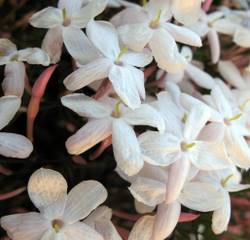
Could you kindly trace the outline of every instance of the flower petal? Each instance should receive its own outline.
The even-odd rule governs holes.
[[[122,240],[122,239],[119,235],[115,227],[114,226],[111,221],[107,221],[103,220],[105,221],[97,221],[95,225],[96,230],[100,233],[104,240]]]
[[[112,132],[112,141],[114,154],[118,167],[125,173],[130,176],[135,174],[138,173],[143,166],[143,158],[142,160],[139,144],[134,131],[132,127],[127,124],[126,122],[121,119],[114,119],[113,121]]]
[[[157,207],[157,212],[154,225],[153,236],[155,240],[160,239],[158,240],[164,239],[170,236],[177,224],[181,213],[181,204],[177,201],[174,202],[170,204],[162,203]]]
[[[144,75],[142,71],[131,66],[123,66],[113,65],[111,69],[110,68],[109,76],[108,76],[110,80],[111,81],[115,91],[123,101],[126,104],[131,108],[134,109],[139,107],[141,102],[140,98],[141,92],[143,96],[144,94],[145,96],[144,79]]]
[[[86,151],[111,135],[111,123],[110,119],[99,119],[97,120],[91,120],[80,129],[66,141],[66,147],[69,153],[72,154],[77,155],[82,153]]]
[[[145,204],[148,206],[154,207],[164,201],[165,193],[165,184],[161,182],[152,179],[141,177],[137,177],[135,181],[134,180],[129,188],[129,189],[131,193],[136,200]]]
[[[70,16],[74,13],[78,11],[86,1],[84,0],[70,0],[72,1],[64,0],[59,0],[58,3],[58,8],[63,9],[61,10],[65,9],[66,10],[66,14],[69,16]]]
[[[30,18],[30,23],[33,27],[42,28],[53,28],[59,25],[62,25],[63,21],[63,15],[61,10],[53,7],[48,7],[32,15],[31,20]]]
[[[123,114],[123,119],[131,125],[143,125],[155,127],[159,130],[159,132],[163,133],[165,129],[165,126],[164,121],[159,112],[154,109],[154,108],[147,104],[140,104],[142,105],[138,108],[132,111],[129,111]]]
[[[120,52],[119,40],[118,39],[118,34],[116,30],[112,24],[108,22],[102,21],[92,21],[88,23],[86,31],[89,38],[94,45],[101,51],[103,55],[113,60],[115,60],[118,56]]]
[[[82,66],[77,70],[72,73],[64,79],[64,84],[67,89],[71,91],[74,91],[86,86],[91,83],[95,81],[103,79],[107,77],[111,63],[108,59],[103,58],[99,58],[87,64]]]
[[[85,34],[79,29],[72,27],[66,27],[68,28],[63,28],[63,33],[62,31],[63,36],[63,40],[68,51],[73,58],[79,63],[83,65],[95,60],[98,58],[100,54],[98,52],[91,42],[89,40]]]
[[[62,104],[66,107],[72,110],[82,117],[93,118],[102,118],[107,117],[111,115],[112,109],[106,104],[89,97],[83,94],[77,93],[75,94],[70,94],[65,96],[61,98]]]
[[[28,193],[31,200],[36,207],[39,208],[47,207],[48,206],[54,202],[61,196],[67,193],[67,183],[64,177],[58,172],[51,169],[47,169],[41,168],[37,170],[31,175],[31,176],[28,183]]]
[[[103,185],[97,181],[89,180],[88,181],[84,181],[75,186],[69,193],[68,196],[67,201],[64,212],[63,219],[65,221],[70,224],[74,223],[84,218],[89,215],[92,211],[105,201],[107,197],[107,192]]]
[[[17,96],[21,98],[23,94],[24,90],[25,80],[26,75],[25,66],[22,62],[11,62],[5,65],[5,71],[4,75],[5,77],[2,83],[2,87],[4,92],[4,95],[10,95]]]
[[[16,45],[9,40],[10,39],[0,38],[0,51],[1,55],[0,60],[0,65],[8,64],[6,63],[10,62],[10,59],[11,55],[15,54],[17,51]]]
[[[137,212],[141,214],[143,214],[150,213],[154,211],[155,207],[149,206],[135,199],[134,203],[135,203],[134,205]]]
[[[58,27],[55,27],[48,30],[43,40],[42,45],[42,49],[50,56],[51,62],[51,63],[55,64],[56,63],[60,60],[63,44],[62,29],[59,25]]]
[[[249,37],[250,39],[250,33],[249,29],[245,28],[238,27],[240,28],[237,28],[234,34],[233,41],[238,45],[245,48],[249,48],[250,46],[250,42]]]
[[[1,132],[0,135],[0,154],[6,157],[18,158],[22,159],[26,158],[30,155],[33,150],[33,146],[29,139],[23,136],[18,134]]]
[[[211,54],[211,59],[213,64],[215,64],[219,61],[221,53],[221,49],[219,36],[217,32],[213,29],[210,29],[207,36],[208,36],[209,45]]]

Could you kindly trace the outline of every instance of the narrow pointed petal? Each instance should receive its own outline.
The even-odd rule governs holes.
[[[212,122],[210,123],[209,123],[202,129],[197,138],[198,140],[211,142],[216,141],[221,142],[223,140],[224,136],[225,128],[223,124],[222,123]]]
[[[213,213],[212,220],[212,229],[215,234],[220,234],[225,231],[227,230],[230,219],[231,213],[231,207],[230,198],[229,194],[225,192],[224,195],[224,202],[222,206]]]
[[[113,148],[114,154],[118,167],[126,174],[130,176],[135,174],[138,173],[143,166],[143,158],[142,160],[139,144],[135,133],[132,127],[127,124],[126,122],[121,119],[114,119],[113,121],[112,132]]]
[[[135,181],[134,180],[129,188],[129,189],[131,193],[136,200],[145,204],[148,206],[154,207],[164,201],[165,193],[165,184],[161,182],[147,178],[142,177],[138,177]]]
[[[60,59],[62,51],[63,44],[62,29],[59,25],[58,27],[55,27],[48,30],[43,40],[42,44],[42,48],[50,57],[51,63],[53,64],[57,63]]]
[[[71,91],[75,91],[84,87],[95,81],[103,79],[107,77],[111,63],[108,59],[103,58],[99,58],[87,64],[82,66],[77,70],[75,71],[65,78],[63,82],[66,88]]]
[[[158,206],[154,226],[153,235],[153,239],[156,240],[161,240],[166,238],[170,236],[177,224],[181,213],[181,204],[177,201],[174,202],[170,204],[163,203]]]
[[[84,181],[75,186],[69,193],[68,196],[67,201],[64,212],[63,218],[67,223],[71,224],[76,222],[86,217],[96,208],[106,200],[107,196],[107,192],[103,185],[96,181],[91,180],[87,181]]]
[[[226,186],[226,190],[229,192],[236,192],[246,190],[250,188],[250,184],[236,184],[232,185]]]
[[[63,15],[61,10],[53,7],[48,7],[36,13],[32,16],[30,20],[30,24],[34,27],[41,28],[53,28],[58,26],[62,24],[63,22]]]
[[[106,104],[99,101],[97,101],[83,94],[75,93],[77,94],[70,94],[63,97],[61,99],[62,104],[66,107],[72,110],[82,117],[93,118],[102,118],[110,116],[112,112],[112,109]]]
[[[5,74],[4,72],[5,77],[2,83],[2,87],[4,92],[4,95],[11,95],[15,96],[22,97],[24,90],[25,80],[26,74],[25,69],[25,65],[21,62],[12,62],[7,64],[6,63],[5,70]]]
[[[218,34],[214,29],[210,29],[207,36],[208,36],[209,45],[211,54],[211,59],[213,64],[215,64],[219,61],[221,52],[220,40]]]
[[[58,172],[53,170],[49,169],[40,168],[32,174],[29,180],[28,185],[28,193],[30,198],[34,205],[38,208],[40,208],[48,206],[57,200],[62,194],[66,194],[67,192],[67,183],[63,176]]]
[[[78,155],[86,151],[111,135],[111,123],[110,119],[102,119],[98,120],[91,120],[80,129],[66,141],[66,147],[69,153],[71,154]]]
[[[166,190],[165,203],[168,204],[172,203],[178,199],[180,195],[188,175],[190,167],[190,164],[189,159],[185,158],[187,157],[182,157],[170,165],[168,173],[169,173],[166,185]]]

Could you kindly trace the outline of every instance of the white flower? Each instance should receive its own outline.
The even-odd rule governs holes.
[[[249,184],[240,184],[241,179],[241,175],[236,168],[230,168],[218,171],[206,172],[202,172],[198,174],[197,179],[203,182],[207,182],[211,184],[217,188],[220,192],[220,193],[223,198],[223,204],[221,207],[214,211],[212,219],[212,229],[215,234],[220,234],[228,229],[227,227],[230,220],[231,212],[231,205],[229,192],[236,192],[248,189],[250,186]]]
[[[56,197],[53,199],[49,196],[47,196],[48,202],[44,207],[40,208],[40,213],[34,212],[6,216],[1,218],[1,225],[7,232],[10,237],[14,240],[63,240],[81,239],[84,240],[102,240],[104,239],[97,231],[80,221],[85,218],[97,207],[104,202],[107,196],[107,192],[103,186],[103,185],[96,181],[84,181],[75,186],[68,194],[64,193],[54,195],[53,191],[61,192],[59,191],[68,187],[62,182],[58,185],[58,177],[50,177],[55,175],[54,171],[50,170],[43,170],[44,177],[40,180],[47,182],[51,187],[55,181],[56,185],[54,187],[59,187],[59,189],[50,188],[49,191],[46,185],[41,186],[41,182],[36,193],[37,197],[32,199],[38,200],[39,204],[42,196],[45,201],[44,194],[44,190]],[[29,183],[29,187],[34,184]],[[30,182],[35,178],[31,178]],[[50,200],[54,200],[52,204]],[[34,193],[32,189],[32,196]],[[36,201],[33,203],[37,204]]]
[[[15,95],[20,97],[23,95],[24,87],[24,83],[26,75],[25,66],[23,62],[26,62],[30,64],[40,64],[46,66],[50,64],[49,56],[45,52],[38,48],[28,48],[21,50],[17,50],[16,45],[9,40],[1,38],[0,41],[0,65],[5,65],[5,77],[2,84],[5,95]]]
[[[33,149],[32,143],[25,137],[21,135],[17,134],[4,132],[0,132],[0,154],[6,157],[19,158],[26,158],[29,156]],[[21,103],[21,99],[19,97],[13,96],[5,96],[0,98],[0,130],[2,130],[13,118],[20,107]]]
[[[122,0],[108,0],[108,6],[110,7],[117,8],[125,6],[126,7],[130,7],[137,6],[137,5],[128,1]]]
[[[195,33],[187,28],[176,25],[166,21],[171,18],[171,13],[167,1],[156,1],[152,0],[146,4],[144,8],[132,7],[120,12],[113,20],[114,24],[119,26],[118,30],[122,40],[126,46],[136,51],[141,51],[148,44],[159,67],[174,74],[184,68],[187,63],[184,57],[179,53],[176,41],[186,44],[199,47],[202,45],[200,37]]]
[[[70,154],[81,154],[103,140],[112,135],[112,139],[114,154],[116,160],[119,168],[121,168],[127,175],[134,175],[143,167],[143,160],[141,157],[140,147],[135,133],[131,125],[146,125],[158,128],[162,132],[165,127],[164,122],[159,113],[153,108],[147,104],[143,104],[138,108],[134,110],[131,110],[125,107],[120,101],[110,98],[106,98],[101,101],[97,101],[82,94],[73,94],[62,97],[62,104],[79,114],[81,116],[86,117],[90,120],[83,127],[67,140],[66,145],[67,149]]]
[[[40,28],[45,28],[49,29],[43,41],[42,48],[50,55],[52,63],[57,63],[60,59],[63,42],[69,52],[75,59],[79,59],[79,55],[76,51],[72,50],[72,46],[74,47],[78,46],[82,49],[88,48],[88,40],[80,28],[85,28],[88,22],[92,19],[98,15],[105,9],[107,2],[106,0],[94,0],[90,1],[86,0],[58,0],[58,8],[52,7],[48,7],[34,14],[30,20],[30,24],[35,27]]]
[[[190,110],[185,111],[173,101],[169,93],[165,92],[161,92],[158,96],[158,103],[154,106],[158,107],[159,112],[163,114],[166,126],[166,130],[164,134],[152,131],[148,131],[139,136],[139,142],[146,161],[153,165],[166,166],[170,165],[169,176],[167,184],[167,193],[166,202],[171,203],[177,199],[186,180],[191,164],[192,164],[199,169],[208,171],[211,170],[226,168],[231,165],[227,155],[223,142],[209,140],[202,132],[211,116],[211,109],[197,100],[190,105]],[[184,99],[183,101],[188,105],[188,99],[183,94]]]
[[[80,68],[68,76],[64,81],[65,87],[71,91],[79,89],[97,80],[100,80],[108,77],[112,84],[115,91],[123,101],[125,103],[130,107],[134,109],[140,106],[141,102],[140,98],[145,98],[144,75],[142,71],[135,67],[144,67],[152,61],[152,56],[150,52],[146,50],[141,53],[137,53],[130,51],[125,47],[120,47],[118,37],[116,30],[109,22],[99,21],[91,21],[87,27],[87,34],[95,46],[102,54],[102,56],[98,56],[92,61],[85,65],[80,66]]]
[[[181,204],[193,210],[204,212],[212,211],[220,208],[223,202],[223,198],[220,192],[212,184],[198,181],[190,181],[193,177],[193,173],[189,171],[189,175],[180,195],[175,201],[170,204],[166,203],[166,183],[168,180],[169,175],[169,170],[166,171],[159,167],[154,169],[147,168],[142,170],[137,177],[132,179],[132,183],[129,189],[132,194],[138,201],[150,206],[155,207],[157,206],[156,216],[152,216],[151,218],[144,217],[136,223],[130,235],[129,239],[134,240],[144,239],[147,240],[162,240],[166,238],[171,234],[178,222],[181,212]],[[143,231],[140,224],[141,221],[146,221],[149,225],[146,231]]]

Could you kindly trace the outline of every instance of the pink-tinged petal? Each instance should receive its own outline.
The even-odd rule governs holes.
[[[127,124],[124,120],[120,119],[113,119],[112,133],[113,147],[114,154],[117,164],[118,167],[126,174],[130,176],[134,175],[140,171],[143,166],[144,162],[141,156],[141,154],[139,144],[135,133],[132,127]]]
[[[95,225],[95,222],[104,220],[105,221],[110,221],[112,217],[112,211],[109,207],[105,206],[100,206],[91,213],[83,222],[88,225],[92,227],[96,226]]]
[[[218,34],[214,29],[210,29],[207,36],[208,36],[209,45],[211,54],[211,59],[213,64],[215,64],[219,61],[221,52],[220,40]]]
[[[64,43],[66,47],[67,50],[70,54],[77,62],[78,63],[82,65],[87,64],[99,58],[100,56],[99,52],[97,50],[90,41],[82,30],[80,29],[69,26],[70,27],[63,28],[62,34]]]
[[[111,69],[110,68],[109,76],[108,76],[110,80],[111,81],[115,91],[126,105],[127,105],[131,108],[134,109],[139,107],[141,103],[140,96],[144,97],[145,95],[144,80],[144,75],[142,71],[134,67],[130,66],[125,66],[113,65]]]
[[[115,28],[111,23],[103,21],[90,21],[87,26],[87,27],[86,31],[88,36],[91,41],[95,46],[104,56],[114,60],[117,58],[120,52],[119,40],[118,39],[118,34]]]
[[[128,240],[152,240],[152,236],[154,223],[155,217],[153,216],[144,216],[138,220],[133,227],[130,233]]]
[[[175,41],[188,45],[193,46],[200,47],[202,46],[202,42],[200,37],[193,31],[189,29],[182,26],[178,26],[174,24],[168,23],[164,23],[162,26],[174,37]]]
[[[47,207],[48,206],[57,200],[62,194],[66,194],[67,192],[67,183],[63,176],[58,172],[53,170],[49,169],[40,168],[32,174],[29,180],[28,185],[28,193],[31,200],[36,207],[39,208]]]
[[[243,89],[247,88],[246,83],[239,70],[233,62],[229,61],[219,61],[218,65],[218,69],[223,78],[230,84],[239,89]]]
[[[186,67],[186,72],[189,77],[199,86],[207,89],[211,89],[215,84],[215,82],[214,78],[209,75],[209,74],[192,64],[188,64],[187,69]]]
[[[4,75],[5,77],[2,83],[2,87],[4,92],[4,95],[11,95],[15,96],[22,97],[24,90],[25,80],[26,74],[25,69],[25,65],[21,62],[11,62],[5,65],[5,71]]]
[[[169,173],[166,185],[166,190],[165,203],[168,204],[172,203],[178,199],[180,195],[188,175],[190,167],[190,163],[188,159],[184,156],[183,156],[176,161],[170,165],[168,172]]]
[[[142,177],[138,177],[135,181],[134,180],[129,188],[129,189],[134,198],[138,201],[143,203],[148,206],[154,207],[164,201],[165,193],[165,184],[161,182],[151,179]]]
[[[21,103],[21,99],[19,97],[13,96],[5,96],[0,98],[0,129],[4,128],[12,119],[13,118],[20,107]]]
[[[212,229],[215,234],[220,234],[225,231],[227,230],[230,219],[231,213],[231,206],[230,197],[228,193],[226,192],[224,192],[224,201],[222,206],[213,213],[212,220]]]
[[[106,200],[107,196],[107,192],[103,185],[96,181],[91,180],[87,181],[84,181],[75,186],[69,193],[67,198],[67,202],[65,207],[63,216],[63,220],[70,224],[74,223],[86,217],[95,209]]]
[[[43,40],[42,44],[42,48],[50,57],[52,65],[53,64],[57,63],[60,59],[62,51],[63,44],[62,29],[59,25],[58,27],[55,27],[48,30]]]
[[[203,141],[211,142],[216,141],[220,142],[223,140],[225,131],[225,128],[223,123],[214,122],[210,122],[212,123],[209,123],[205,126],[204,127],[200,132],[197,138],[198,140]]]
[[[150,213],[154,211],[155,207],[149,206],[139,201],[138,202],[135,198],[134,204],[135,208],[138,213],[143,214]]]
[[[110,119],[100,119],[96,120],[91,120],[80,129],[72,136],[66,141],[66,147],[69,153],[71,154],[78,155],[86,151],[111,135],[111,130],[112,128]]]
[[[103,238],[103,240],[122,240],[122,239],[119,235],[116,229],[112,223],[111,221],[104,220],[102,221],[97,221],[95,225],[95,229],[100,233]]]
[[[249,48],[250,46],[250,39],[249,41],[250,36],[250,32],[248,28],[238,27],[235,32],[233,37],[233,41],[238,45],[245,48]]]
[[[16,214],[7,216],[1,218],[1,224],[2,228],[6,230],[9,237],[14,240],[40,240],[43,235],[50,226],[50,225],[49,221],[43,218],[41,214],[33,212],[29,212],[31,213],[20,214]]]
[[[36,13],[32,16],[30,20],[30,24],[34,27],[41,28],[53,28],[62,24],[63,22],[63,15],[61,10],[53,7],[48,7]]]
[[[177,201],[174,202],[170,204],[163,203],[158,206],[153,231],[153,240],[161,240],[166,238],[170,236],[177,224],[181,213],[181,204]]]
[[[112,108],[108,105],[102,102],[98,101],[83,94],[77,93],[73,94],[70,94],[63,97],[61,99],[62,104],[66,107],[77,113],[79,115],[83,117],[98,119],[103,118],[110,116],[112,112]]]
[[[33,150],[33,146],[32,144],[27,138],[23,136],[18,134],[1,132],[0,135],[0,154],[6,157],[17,158],[24,159],[28,157],[31,153]]]
[[[165,29],[161,28],[160,28],[156,30],[155,29],[153,36],[150,41],[149,45],[152,51],[154,57],[159,67],[168,72],[172,73],[176,73],[182,70],[186,67],[187,63],[187,62],[184,58],[179,52],[176,43],[174,39]]]
[[[65,78],[63,82],[66,88],[71,91],[75,91],[84,87],[95,81],[103,79],[107,77],[109,72],[109,69],[111,65],[111,62],[107,59],[103,58],[99,58],[87,64],[82,66],[77,70],[75,71]]]
[[[195,220],[200,217],[200,214],[188,213],[183,213],[183,211],[180,215],[178,222],[182,223],[183,222],[190,222]]]

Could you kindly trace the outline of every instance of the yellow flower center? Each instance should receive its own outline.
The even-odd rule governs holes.
[[[63,226],[64,225],[63,221],[59,219],[56,219],[52,221],[52,226],[55,232],[58,233]]]
[[[121,107],[122,101],[120,100],[115,104],[114,109],[113,113],[112,111],[112,116],[116,118],[119,118],[121,115]]]
[[[238,114],[230,118],[228,118],[224,119],[225,124],[229,125],[233,122],[239,119],[242,115],[241,113]]]
[[[124,54],[128,52],[128,47],[123,47],[120,51],[120,52],[117,57],[115,61],[118,65],[120,62],[120,60]]]
[[[181,150],[183,151],[187,151],[194,147],[196,144],[197,143],[188,143],[182,142],[181,145]]]
[[[71,24],[71,20],[68,18],[67,13],[65,7],[62,11],[63,19],[63,25],[66,27],[70,25]]]

